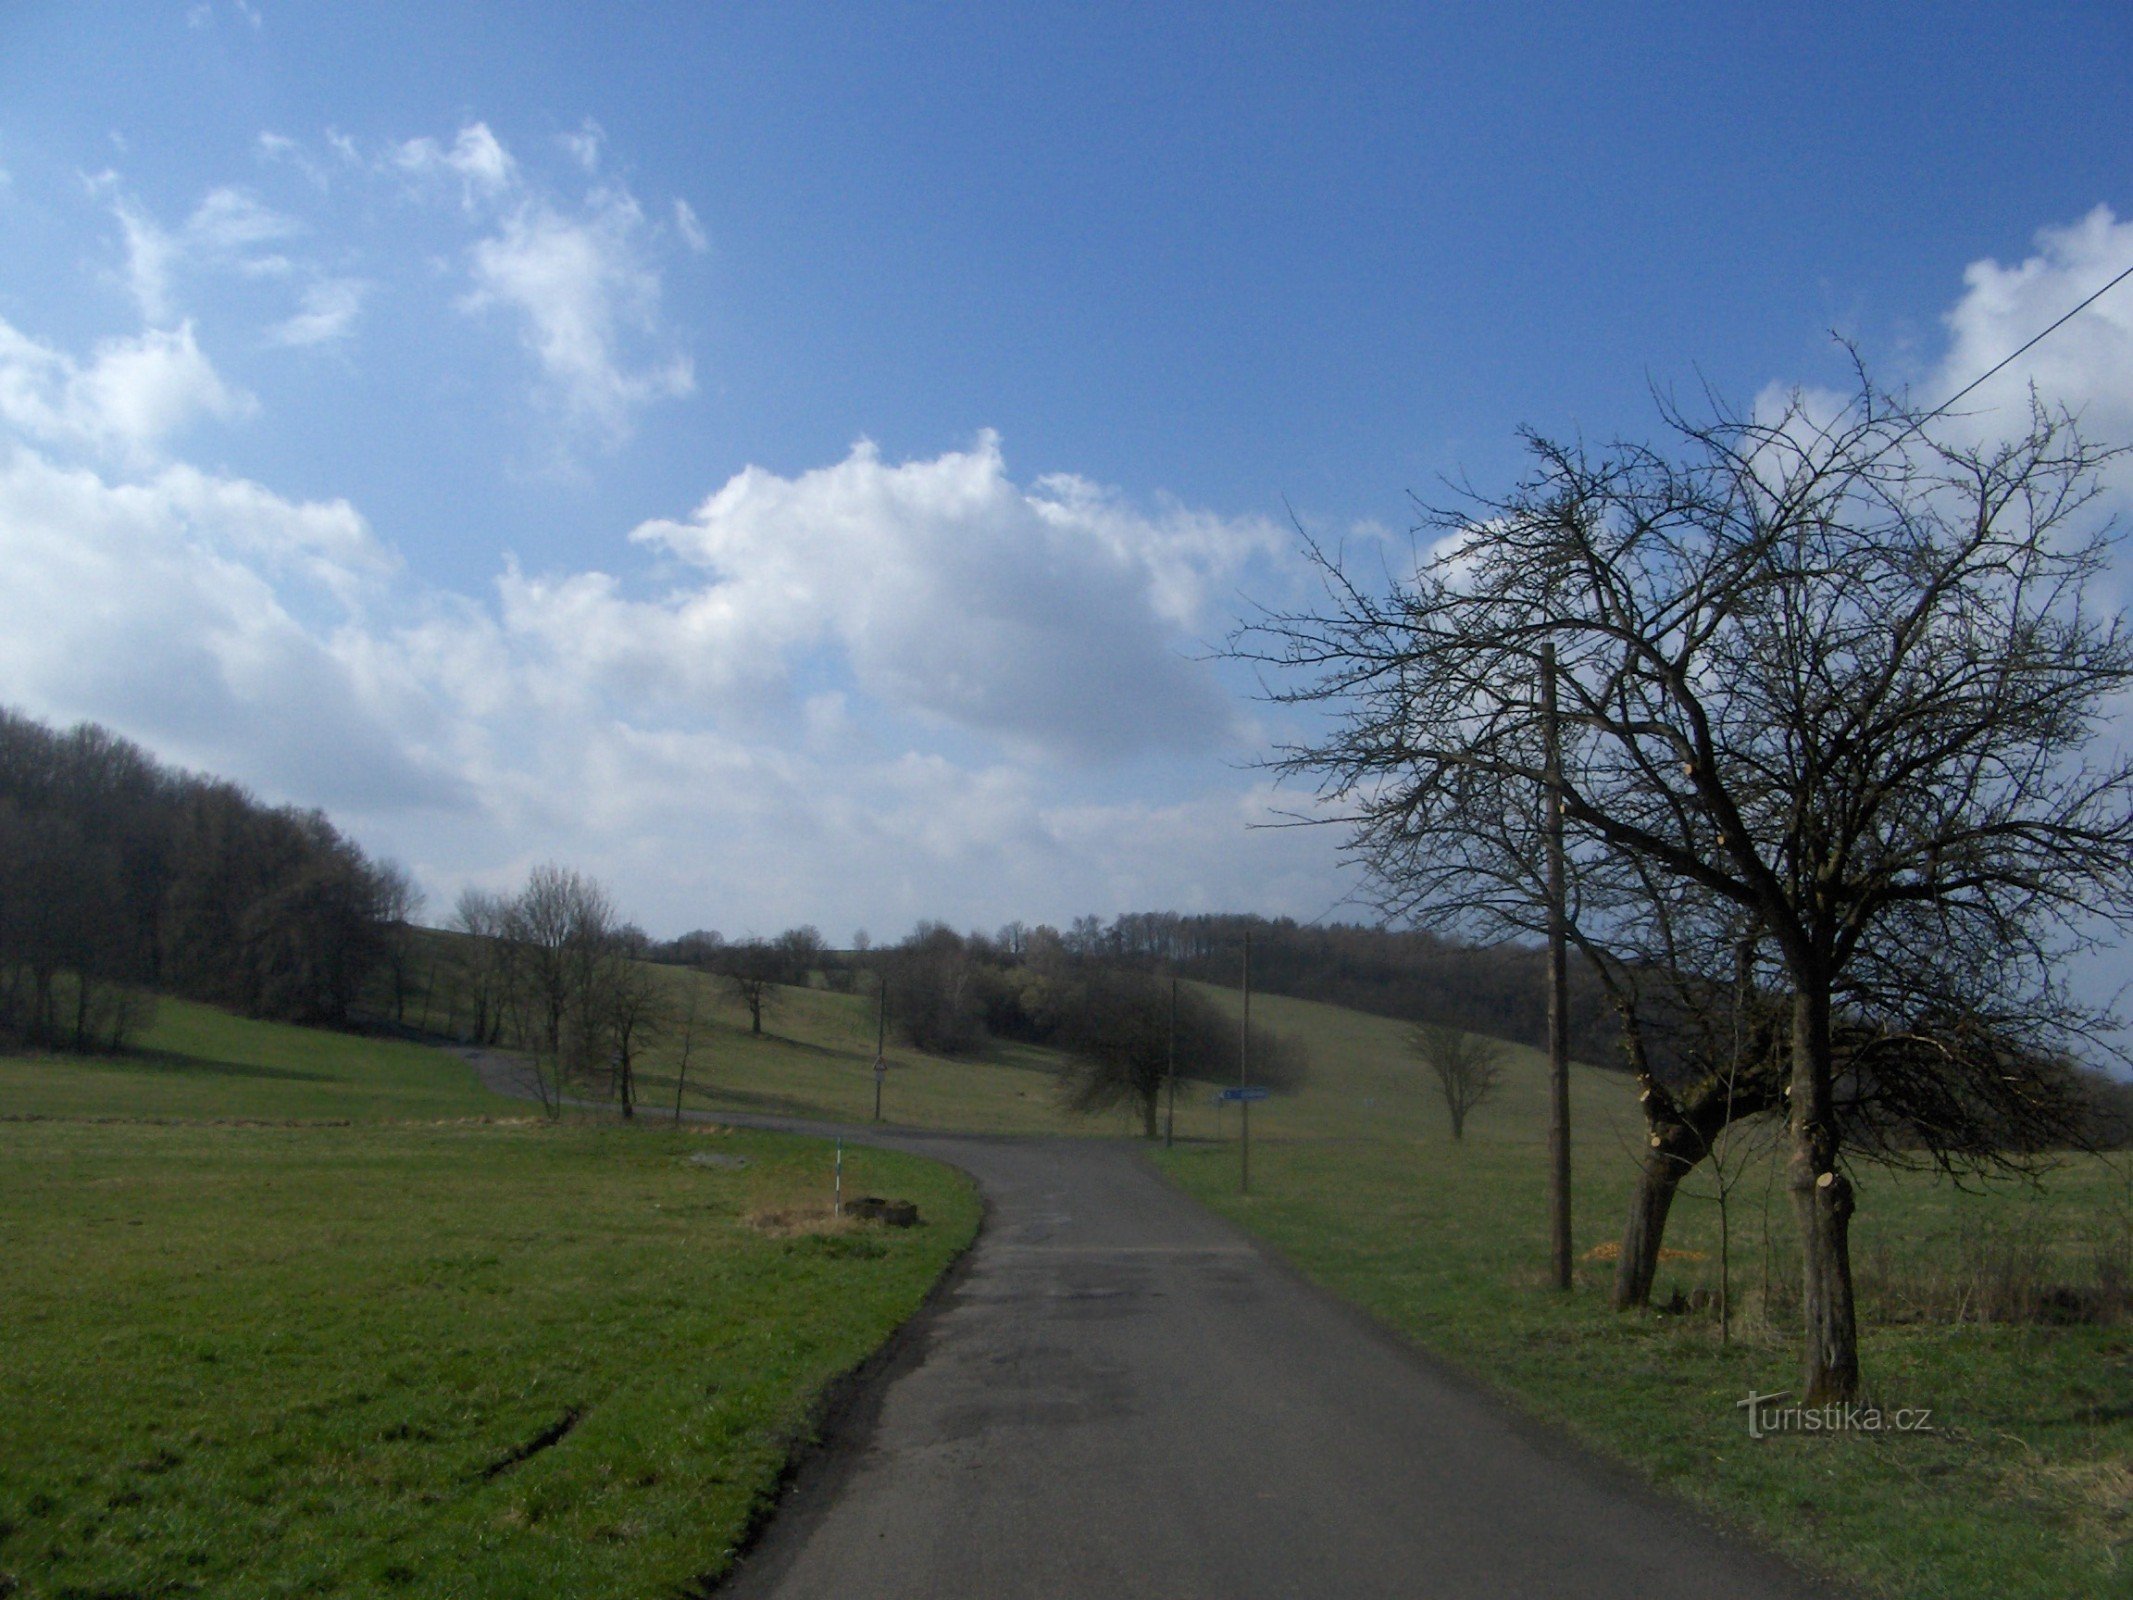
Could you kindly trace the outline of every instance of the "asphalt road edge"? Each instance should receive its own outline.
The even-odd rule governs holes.
[[[679,1591],[679,1600],[738,1600],[775,1580],[833,1504],[875,1435],[886,1398],[898,1380],[923,1364],[940,1318],[967,1277],[978,1246],[992,1222],[993,1202],[971,1173],[956,1168],[979,1196],[981,1217],[970,1239],[943,1269],[917,1307],[873,1352],[826,1384],[811,1403],[775,1485],[757,1501],[724,1569],[702,1576]]]

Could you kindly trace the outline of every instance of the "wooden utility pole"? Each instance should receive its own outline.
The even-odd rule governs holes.
[[[1250,971],[1251,937],[1248,927],[1244,934],[1242,977],[1242,1000],[1243,1020],[1240,1032],[1240,1090],[1249,1088],[1250,1007],[1251,1002]],[[1250,1100],[1239,1098],[1241,1141],[1240,1195],[1249,1195],[1250,1161]]]
[[[879,1123],[882,1119],[882,1103],[883,1083],[886,1073],[885,1047],[886,996],[888,984],[885,975],[880,979],[877,1008],[877,1053],[873,1064],[874,1086],[874,1122]]]
[[[1175,1103],[1176,1078],[1175,1063],[1178,987],[1178,978],[1173,973],[1170,982],[1165,1084],[1167,1100],[1164,1141],[1166,1150],[1172,1148],[1174,1143]]]
[[[1555,1287],[1566,1292],[1573,1284],[1567,993],[1566,878],[1563,848],[1563,799],[1555,649],[1547,642],[1541,652],[1548,939],[1547,984],[1547,1042],[1550,1074],[1549,1185],[1552,1268]]]

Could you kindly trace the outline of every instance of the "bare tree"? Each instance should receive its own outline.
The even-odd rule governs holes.
[[[680,1038],[675,1089],[674,1122],[680,1122],[697,1029],[701,992],[693,977],[687,986],[687,1002],[680,1021]]]
[[[383,952],[392,988],[394,1022],[404,1024],[406,997],[415,942],[413,925],[425,898],[408,871],[397,862],[383,861],[374,868],[379,916],[383,925]]]
[[[1774,969],[1763,987],[1786,998],[1787,1182],[1802,1242],[1806,1399],[1851,1398],[1860,1382],[1847,1233],[1855,1204],[1838,1095],[1839,1028],[1866,1031],[1854,1073],[1928,1092],[1955,1052],[2050,1054],[2095,1031],[2099,1018],[2065,990],[2063,958],[2101,920],[2133,919],[2133,764],[2084,755],[2107,700],[2133,681],[2133,651],[2119,617],[2096,613],[2086,592],[2109,558],[2112,531],[2092,513],[2103,451],[2084,442],[2069,418],[2037,408],[2018,439],[1966,445],[1863,378],[1836,409],[1799,398],[1761,414],[1694,418],[1667,406],[1672,452],[1626,443],[1597,453],[1528,435],[1534,470],[1513,492],[1429,514],[1439,543],[1386,585],[1368,586],[1318,550],[1328,602],[1318,610],[1264,616],[1234,640],[1235,653],[1290,673],[1274,697],[1343,708],[1328,737],[1279,752],[1278,767],[1317,778],[1362,860],[1397,903],[1490,913],[1507,887],[1491,845],[1508,813],[1531,815],[1541,779],[1539,651],[1556,647],[1566,731],[1564,809],[1600,930],[1609,910],[1593,887],[1636,869],[1707,895],[1755,920]]]
[[[777,947],[757,936],[723,946],[717,957],[719,969],[730,991],[749,1013],[752,1034],[762,1034],[764,1013],[775,1005],[775,987],[786,968],[786,958]]]
[[[447,926],[465,937],[455,942],[451,953],[455,989],[463,992],[470,1011],[471,1040],[478,1045],[494,1045],[501,1040],[515,984],[515,948],[505,936],[510,903],[504,896],[469,886],[461,891]]]
[[[611,1089],[625,1119],[635,1116],[637,1062],[644,1050],[666,1031],[670,1021],[671,995],[660,971],[645,958],[650,944],[639,927],[628,925],[609,934],[594,973],[595,992],[587,1002],[598,1037],[598,1048],[605,1052]]]
[[[1171,1075],[1204,1082],[1233,1080],[1240,1057],[1243,1025],[1190,986],[1180,989],[1173,1000],[1171,984],[1153,973],[1099,966],[1080,974],[1058,998],[1060,1019],[1053,1039],[1067,1049],[1071,1064],[1059,1081],[1063,1102],[1070,1109],[1090,1115],[1123,1106],[1137,1111],[1145,1138],[1157,1138],[1160,1098]],[[1309,1057],[1298,1040],[1256,1024],[1250,1031],[1250,1057],[1256,1084],[1285,1094],[1301,1086],[1308,1073]]]
[[[1437,1081],[1448,1111],[1453,1141],[1462,1141],[1467,1116],[1495,1095],[1501,1083],[1504,1049],[1498,1041],[1445,1024],[1431,1023],[1414,1029],[1408,1037],[1409,1048],[1423,1061]]]
[[[512,1004],[520,1020],[520,1040],[532,1048],[543,1077],[542,1100],[551,1115],[558,1114],[568,1081],[596,1070],[608,1028],[598,1009],[604,965],[611,958],[616,921],[612,899],[598,883],[572,869],[546,863],[531,870],[526,887],[504,907],[500,932],[509,953]]]

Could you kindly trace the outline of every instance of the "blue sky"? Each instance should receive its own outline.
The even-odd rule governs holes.
[[[1402,529],[1443,474],[1499,485],[1518,469],[1516,430],[1646,433],[1653,385],[1734,397],[1840,377],[1832,329],[1857,341],[1883,380],[1951,391],[2133,260],[2132,19],[2123,7],[1075,7],[296,7],[204,4],[12,4],[0,19],[0,698],[52,720],[99,719],[171,757],[331,811],[369,845],[413,866],[440,913],[463,883],[507,884],[543,858],[595,870],[653,930],[900,932],[921,915],[978,925],[1161,905],[1319,915],[1348,889],[1325,833],[1247,829],[1281,803],[1249,765],[1276,729],[1243,680],[1202,658],[1245,603],[1297,582],[1290,519],[1343,539]],[[2001,402],[2030,380],[2133,438],[2133,311],[2116,299],[2077,320],[1997,386]]]

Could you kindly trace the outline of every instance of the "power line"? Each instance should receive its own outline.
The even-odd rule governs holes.
[[[1945,413],[1958,402],[2002,371],[2120,284],[2133,276],[2133,267],[2129,267],[2115,276],[2018,348],[1925,415],[1917,419],[1894,443]]]

